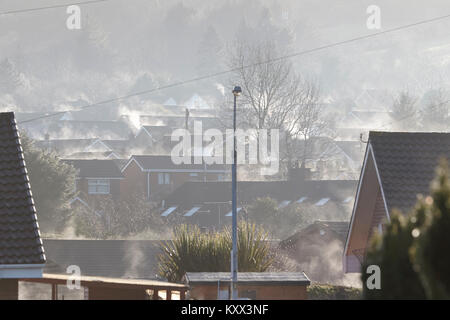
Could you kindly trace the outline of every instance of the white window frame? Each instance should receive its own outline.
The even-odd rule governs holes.
[[[158,184],[161,185],[169,185],[171,183],[170,178],[170,173],[164,173],[160,172],[162,173],[158,173]]]
[[[172,182],[171,181],[170,173],[165,173],[164,176],[164,184],[168,185]]]
[[[108,179],[88,179],[88,194],[110,194],[110,188],[111,190],[110,184],[110,180]]]

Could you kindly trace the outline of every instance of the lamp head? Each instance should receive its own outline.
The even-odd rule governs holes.
[[[242,90],[240,86],[235,86],[233,90],[234,91],[232,91],[235,96],[239,96],[241,94]]]

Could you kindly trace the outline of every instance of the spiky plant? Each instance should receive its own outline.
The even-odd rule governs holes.
[[[196,226],[182,225],[174,229],[174,239],[169,241],[162,242],[162,252],[159,257],[159,274],[170,281],[179,283],[186,272],[223,272],[230,271],[230,264],[232,243],[231,238],[231,228],[225,228],[222,232],[208,233],[204,233]],[[272,261],[270,255],[270,246],[267,233],[261,228],[253,224],[249,224],[241,222],[238,227],[238,270],[242,272],[263,272],[269,267]]]

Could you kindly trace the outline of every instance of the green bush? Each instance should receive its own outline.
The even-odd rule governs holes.
[[[431,196],[421,201],[421,213],[425,216],[425,220],[421,229],[416,231],[417,239],[411,251],[412,258],[415,264],[415,268],[420,276],[429,299],[450,299],[450,197],[450,183],[448,165],[444,161],[438,169],[438,176],[433,183],[432,187]]]
[[[68,204],[74,195],[74,190],[76,171],[74,167],[60,160],[55,153],[44,151],[34,146],[34,141],[28,137],[23,133],[21,133],[21,142],[24,154],[36,209],[41,229],[45,233],[63,229],[70,218],[71,211]]]
[[[363,294],[365,299],[421,299],[425,298],[425,293],[419,277],[415,271],[412,264],[409,251],[413,243],[412,230],[418,227],[418,221],[414,216],[410,217],[405,217],[399,212],[394,212],[391,216],[391,222],[387,225],[382,238],[377,234],[374,237],[369,248],[362,270],[366,270],[369,265],[376,265],[380,267],[381,275],[381,289],[368,289],[365,284],[370,275],[362,271]]]
[[[358,288],[339,286],[324,284],[313,284],[308,287],[307,291],[309,300],[356,300],[361,299],[362,295],[362,290]]]

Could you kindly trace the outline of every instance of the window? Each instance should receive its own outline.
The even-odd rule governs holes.
[[[109,194],[110,192],[110,180],[106,179],[89,179],[88,182],[88,193],[91,194]]]
[[[298,203],[302,203],[308,198],[306,197],[302,197],[296,201]]]
[[[189,217],[195,214],[201,207],[193,207],[193,208],[189,210],[189,211],[184,214],[185,217]]]
[[[165,175],[165,184],[170,184],[170,175],[171,174],[167,173]]]
[[[161,215],[161,216],[166,217],[169,215],[174,211],[175,211],[177,207],[175,206],[176,207],[171,207],[165,210]]]
[[[330,199],[331,198],[323,198],[321,199],[314,204],[317,206],[322,206],[326,204]]]
[[[168,173],[159,173],[158,176],[158,184],[162,185],[163,184],[170,184],[170,174]]]

